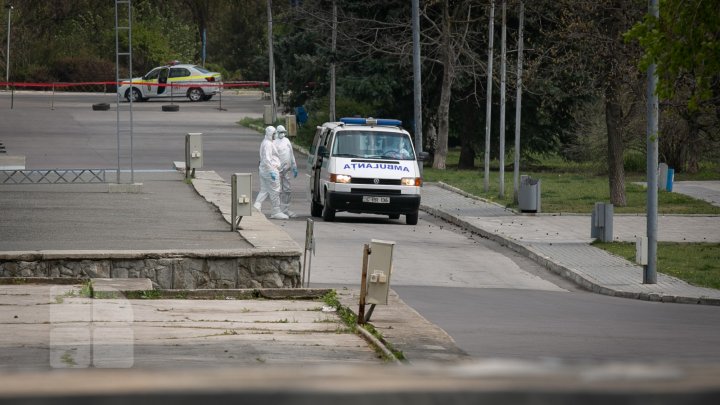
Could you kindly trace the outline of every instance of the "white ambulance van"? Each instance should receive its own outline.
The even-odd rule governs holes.
[[[356,118],[343,118],[338,122],[328,122],[318,127],[308,156],[309,180],[309,191],[311,198],[311,215],[329,222],[335,220],[335,213],[339,211],[387,215],[393,220],[405,215],[407,225],[417,225],[422,183],[418,163],[428,155],[423,152],[416,154],[410,134],[401,127],[401,121],[390,119]]]

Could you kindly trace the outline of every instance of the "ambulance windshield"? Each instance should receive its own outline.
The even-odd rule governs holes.
[[[361,158],[377,158],[407,160],[415,160],[415,156],[408,134],[393,132],[350,130],[338,131],[332,149],[332,156],[340,157]]]

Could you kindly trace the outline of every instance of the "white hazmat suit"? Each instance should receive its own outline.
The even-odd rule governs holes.
[[[295,213],[289,210],[291,195],[291,185],[290,183],[291,175],[296,179],[298,172],[292,146],[290,140],[286,137],[287,132],[283,125],[279,125],[276,132],[277,136],[273,142],[280,161],[280,183],[281,187],[280,196],[280,203],[282,212],[290,217],[296,217]]]
[[[273,139],[276,131],[274,127],[268,126],[265,130],[265,136],[260,147],[260,162],[259,167],[260,187],[260,191],[257,196],[254,206],[256,209],[260,210],[262,202],[269,197],[272,205],[272,209],[270,218],[275,219],[288,219],[288,216],[282,213],[279,196],[280,188],[280,181],[279,177],[280,165],[280,161],[278,157],[273,143]]]

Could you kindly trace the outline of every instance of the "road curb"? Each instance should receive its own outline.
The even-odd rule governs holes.
[[[402,365],[403,363],[387,348],[383,342],[378,339],[369,332],[361,325],[357,325],[356,330],[369,344],[374,346],[378,348],[391,362],[395,364]]]
[[[555,273],[594,293],[616,297],[637,299],[646,301],[691,304],[713,305],[720,306],[720,299],[708,297],[692,297],[655,293],[632,292],[616,290],[600,284],[590,279],[570,268],[557,263],[550,258],[535,252],[531,248],[512,240],[490,232],[469,223],[456,216],[435,208],[421,204],[420,209],[429,214],[456,225],[466,230],[496,242],[532,260]]]

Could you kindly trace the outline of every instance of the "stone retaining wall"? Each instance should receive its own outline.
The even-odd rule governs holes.
[[[62,258],[39,254],[19,254],[14,257],[5,254],[0,257],[0,277],[120,278],[149,278],[155,288],[166,289],[264,288],[291,288],[300,286],[300,255],[260,255],[256,254],[232,257],[228,253],[215,256],[179,256],[175,254],[151,254],[144,257],[126,257],[120,253],[116,258],[106,254],[99,257],[77,255]]]

